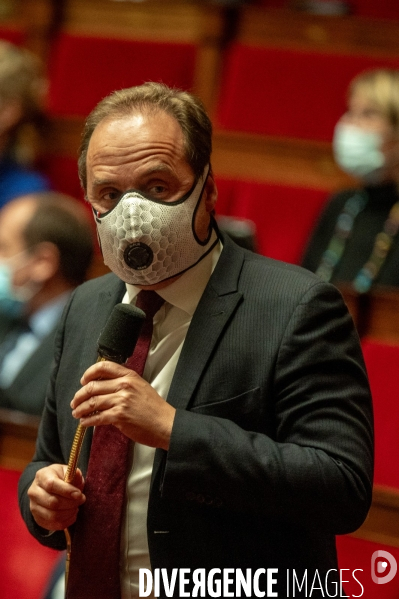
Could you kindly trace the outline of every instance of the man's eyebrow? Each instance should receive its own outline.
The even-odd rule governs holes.
[[[93,185],[95,186],[108,185],[115,185],[115,181],[107,179],[94,179],[93,181]]]
[[[160,163],[162,164],[155,165],[150,167],[144,172],[140,174],[140,177],[145,177],[150,176],[154,174],[161,173],[163,172],[169,174],[173,174],[173,170],[168,165]],[[117,181],[110,179],[99,179],[95,178],[93,181],[93,185],[97,187],[97,186],[108,185],[117,186]]]
[[[155,173],[162,172],[171,173],[173,172],[171,168],[167,165],[162,163],[163,164],[155,165],[153,166],[148,168],[143,174],[143,176],[151,175]]]

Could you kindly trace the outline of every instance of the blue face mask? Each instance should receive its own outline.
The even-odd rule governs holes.
[[[25,302],[14,293],[12,286],[12,280],[13,272],[8,264],[0,262],[0,313],[9,316],[17,318],[21,316],[24,310]]]

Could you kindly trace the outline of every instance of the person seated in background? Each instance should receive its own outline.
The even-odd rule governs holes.
[[[22,411],[26,413],[41,415],[53,357],[53,346],[56,328],[64,307],[73,289],[84,281],[93,256],[93,231],[88,213],[79,201],[56,192],[45,192],[23,196],[10,201],[0,212],[0,407]]]
[[[0,208],[8,201],[13,198],[24,194],[47,190],[50,186],[45,177],[29,168],[35,156],[35,148],[45,124],[45,118],[43,110],[43,103],[46,90],[46,84],[41,63],[37,57],[25,49],[19,48],[8,42],[0,39]]]
[[[361,184],[358,189],[347,189],[333,196],[327,204],[313,232],[302,261],[302,266],[316,273],[324,280],[339,284],[351,284],[358,293],[367,293],[372,285],[399,286],[399,242],[397,233],[399,229],[399,70],[377,69],[359,74],[349,85],[348,110],[339,120],[334,131],[333,148],[336,161],[342,169],[359,179]]]

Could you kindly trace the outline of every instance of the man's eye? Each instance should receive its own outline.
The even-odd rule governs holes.
[[[116,191],[106,192],[102,197],[103,199],[104,200],[108,202],[114,202],[118,200],[120,196],[120,192]]]
[[[164,197],[167,193],[167,187],[164,185],[154,185],[149,188],[148,192],[151,196],[156,197]]]

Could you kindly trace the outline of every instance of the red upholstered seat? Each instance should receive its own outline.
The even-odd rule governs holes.
[[[309,236],[322,207],[327,198],[327,192],[320,190],[292,187],[268,183],[226,180],[217,178],[219,197],[216,206],[217,214],[246,218],[254,221],[257,229],[258,249],[259,253],[277,259],[293,263],[299,263]]]
[[[0,599],[41,599],[48,579],[56,561],[59,556],[58,552],[42,546],[33,538],[27,530],[19,512],[17,494],[17,485],[20,473],[0,468],[0,555]]]
[[[345,109],[345,97],[349,82],[358,73],[366,68],[388,66],[399,68],[399,58],[393,59],[350,55],[326,54],[295,49],[268,47],[257,47],[236,43],[232,47],[226,59],[217,112],[217,121],[220,127],[232,130],[278,136],[330,141],[336,121]]]
[[[115,90],[139,84],[149,80],[161,81],[169,85],[190,89],[193,83],[196,54],[196,48],[193,44],[113,39],[94,37],[83,37],[63,33],[54,46],[50,66],[50,77],[49,108],[52,115],[75,115],[86,116],[103,97]]]
[[[383,550],[389,552],[395,559],[399,566],[399,549],[397,548],[373,542],[355,538],[346,535],[337,537],[337,547],[339,568],[343,570],[341,579],[349,581],[343,584],[346,595],[350,597],[360,596],[364,599],[397,599],[399,596],[399,572],[391,581],[384,584],[377,584],[371,580],[371,559],[374,552],[378,550]],[[354,574],[363,587],[363,593],[362,588],[354,578],[352,573],[355,569],[359,569]],[[377,576],[384,576],[384,571],[379,575],[377,571]],[[333,589],[329,593],[334,596]]]
[[[399,452],[399,389],[398,384],[399,346],[386,344],[366,338],[362,343],[364,355],[369,377],[373,399],[375,428],[375,472],[374,483],[399,488],[399,469],[397,464]]]

